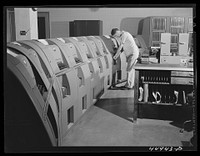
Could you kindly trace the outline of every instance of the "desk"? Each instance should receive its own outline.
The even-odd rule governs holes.
[[[179,65],[165,64],[137,64],[134,66],[135,72],[135,83],[134,88],[135,86],[134,97],[134,105],[133,118],[133,122],[137,121],[139,109],[138,105],[141,104],[147,104],[168,105],[178,105],[182,106],[187,103],[185,98],[186,94],[192,92],[193,90],[193,86],[194,82],[193,78],[194,76],[193,67],[184,67]],[[155,101],[156,102],[152,102],[152,97],[155,98],[155,96],[152,96],[153,92],[159,92],[160,96],[159,102]],[[143,89],[143,100],[138,101],[139,95],[139,87]],[[184,94],[180,97],[174,95],[172,95],[176,92],[176,89],[178,93],[179,91],[179,95]],[[183,99],[182,102],[178,101],[179,97]],[[168,99],[165,97],[169,97]]]

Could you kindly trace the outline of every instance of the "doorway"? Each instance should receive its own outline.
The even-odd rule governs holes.
[[[50,27],[49,16],[49,12],[38,12],[38,39],[43,39],[50,38]]]

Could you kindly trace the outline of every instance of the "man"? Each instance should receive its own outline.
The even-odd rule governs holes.
[[[133,88],[134,84],[134,71],[133,67],[136,63],[139,56],[139,50],[134,40],[133,36],[129,33],[125,31],[121,31],[117,28],[113,28],[111,31],[111,35],[119,40],[120,44],[120,45],[116,53],[113,58],[113,59],[117,59],[119,56],[123,47],[124,51],[124,52],[127,58],[127,81],[124,87],[128,89],[129,89]]]
[[[107,49],[108,49],[112,56],[113,57],[115,55],[118,48],[116,41],[116,39],[111,36],[103,35],[105,36],[100,36],[102,40],[103,40],[106,45]],[[120,66],[121,62],[120,58],[119,58],[116,60],[113,59],[112,72],[112,80],[111,84],[110,89],[115,89],[116,81],[116,76],[117,78],[118,79],[119,79],[119,75],[118,77],[117,75],[120,70]]]

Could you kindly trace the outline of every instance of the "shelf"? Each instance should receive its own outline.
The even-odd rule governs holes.
[[[156,32],[165,33],[167,31],[165,29],[163,30],[152,29],[152,32]]]
[[[184,25],[179,26],[181,25],[178,26],[175,26],[171,25],[170,27],[175,28],[184,28]]]
[[[145,104],[149,105],[147,104],[152,105],[150,104],[157,105],[163,105],[176,106],[184,106],[182,104],[178,104],[168,103],[159,103],[145,102],[139,102],[138,100],[138,104]]]
[[[162,84],[165,85],[163,84],[168,85],[171,83],[167,82],[143,82],[141,83],[148,84]]]
[[[194,70],[193,67],[189,66],[185,67],[183,67],[178,64],[158,64],[160,63],[156,64],[143,64],[137,63],[134,67],[135,70],[152,70],[150,71],[155,70],[159,70],[172,71],[170,70],[175,71],[182,71],[180,70],[185,71],[192,71]]]

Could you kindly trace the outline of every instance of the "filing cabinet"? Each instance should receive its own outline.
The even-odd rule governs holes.
[[[141,31],[139,35],[142,35],[147,46],[148,47],[152,47],[159,48],[161,45],[161,34],[164,33],[171,33],[171,37],[170,50],[172,53],[178,53],[179,43],[179,34],[182,33],[189,33],[193,31],[193,21],[192,17],[188,17],[174,16],[173,17],[169,16],[150,16],[152,17],[147,17],[141,20],[139,26],[142,31]]]
[[[73,20],[75,21],[70,21],[70,37],[86,36],[93,35],[102,35],[103,31],[103,21],[99,20]]]
[[[150,17],[147,17],[143,19],[142,20],[141,24],[142,22],[143,24],[139,26],[142,27],[142,33],[138,35],[142,35],[143,38],[148,48],[149,47],[160,47],[161,32],[162,33],[170,32],[169,31],[167,25],[169,18],[164,16],[154,16]]]

